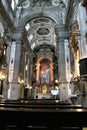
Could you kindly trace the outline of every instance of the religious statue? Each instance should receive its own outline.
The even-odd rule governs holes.
[[[42,86],[42,93],[47,93],[47,85],[45,81]]]

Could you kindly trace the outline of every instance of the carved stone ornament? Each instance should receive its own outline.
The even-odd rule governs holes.
[[[54,6],[58,6],[60,2],[60,0],[52,0],[52,5]]]
[[[31,1],[27,0],[23,2],[22,5],[23,8],[28,8],[30,6],[30,2]]]

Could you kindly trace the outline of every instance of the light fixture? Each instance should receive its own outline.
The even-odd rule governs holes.
[[[58,83],[58,80],[56,78],[55,83]]]

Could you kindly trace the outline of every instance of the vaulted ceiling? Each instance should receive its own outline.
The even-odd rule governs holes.
[[[56,44],[56,40],[55,27],[62,24],[63,25],[65,24],[66,20],[67,13],[68,9],[69,1],[71,0],[24,0],[20,0],[20,1],[17,5],[15,9],[16,17],[20,17],[19,22],[19,26],[25,26],[26,29],[28,33],[28,37],[29,43],[32,49],[38,51],[43,48],[48,48],[55,49]]]
[[[32,20],[26,24],[25,28],[29,30],[27,30],[28,32],[28,38],[30,45],[33,50],[38,50],[37,47],[39,47],[39,49],[45,46],[48,47],[46,46],[50,47],[49,46],[52,48],[55,48],[56,44],[56,37],[54,28],[55,24],[52,20],[46,17],[38,17],[40,18],[36,18]],[[27,28],[30,27],[29,29]]]

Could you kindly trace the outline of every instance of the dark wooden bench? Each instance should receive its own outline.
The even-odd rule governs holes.
[[[82,107],[83,106],[78,106],[63,104],[62,103],[58,104],[58,102],[54,104],[51,103],[56,101],[47,102],[47,100],[42,100],[44,101],[38,100],[39,101],[34,100],[29,100],[31,101],[21,104],[21,102],[15,101],[4,101],[0,102],[0,130],[36,130],[36,129],[41,130],[77,130],[82,130],[83,127],[87,127],[87,119],[83,119],[86,117],[87,117],[87,109]],[[40,102],[35,104],[35,101],[38,102]],[[47,106],[46,108],[46,104],[50,106],[49,107]]]
[[[46,108],[47,109],[52,108],[56,109],[57,108],[65,109],[65,108],[70,109],[74,108],[72,109],[77,108],[82,108],[82,106],[80,105],[71,105],[70,103],[64,102],[60,102],[57,100],[51,100],[43,99],[45,100],[39,99],[41,100],[36,99],[38,100],[26,100],[20,101],[14,100],[16,101],[8,100],[4,100],[3,102],[3,99],[0,103],[0,107],[5,106],[3,107],[17,108],[22,108],[20,107],[25,108],[43,108],[41,109]]]

